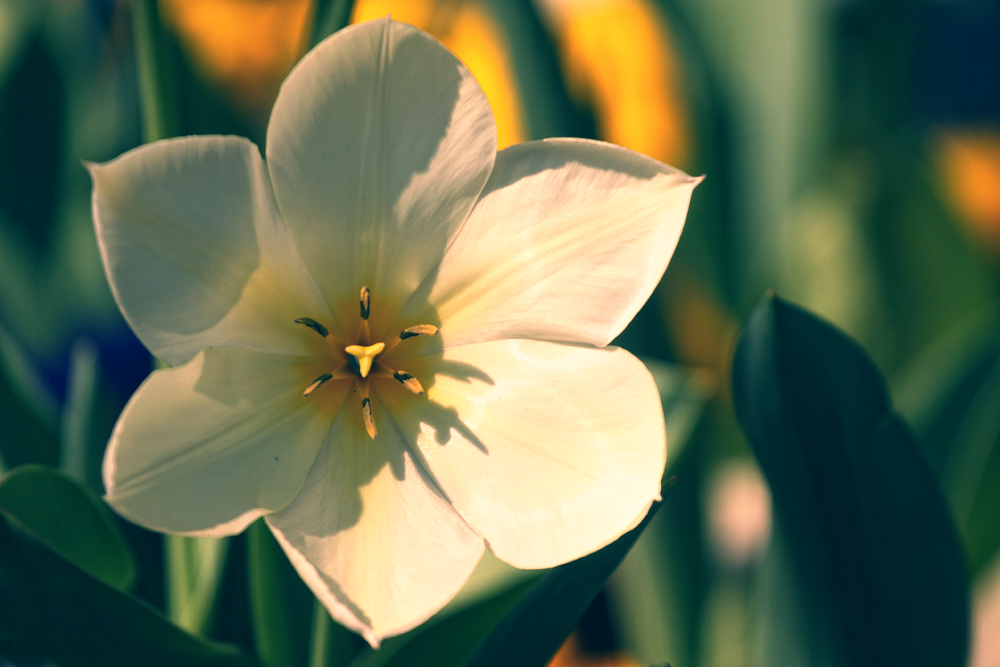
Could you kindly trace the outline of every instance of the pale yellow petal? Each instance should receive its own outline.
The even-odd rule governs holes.
[[[407,369],[423,381],[427,396],[414,396],[401,387],[380,387],[380,393],[408,442],[415,443],[426,467],[458,511],[484,537],[493,553],[514,566],[526,568],[549,567],[583,556],[616,539],[642,517],[659,493],[666,455],[664,420],[655,382],[640,361],[622,349],[592,349],[538,341],[514,340],[465,346],[436,355],[409,357]]]
[[[93,218],[108,282],[127,321],[151,353],[173,365],[184,363],[206,346],[226,345],[282,354],[307,355],[323,353],[322,340],[293,321],[306,315],[338,330],[325,303],[298,255],[276,209],[267,172],[256,146],[244,138],[206,136],[161,141],[135,149],[108,163],[90,166],[93,182]]]
[[[363,286],[371,287],[371,331],[378,337],[438,261],[471,209],[492,168],[496,147],[496,126],[484,94],[468,70],[436,40],[411,26],[384,19],[351,26],[323,41],[299,63],[282,86],[268,128],[267,159],[279,206],[304,260],[336,315],[343,321],[357,321],[357,291]]]
[[[105,455],[103,473],[107,500],[118,513],[148,528],[165,532],[218,536],[240,532],[258,516],[284,508],[299,492],[347,391],[347,382],[330,382],[314,396],[302,398],[302,389],[326,368],[323,362],[314,359],[261,353],[235,348],[209,348],[181,367],[154,372],[134,394],[117,422]]]
[[[460,590],[483,554],[483,541],[447,502],[404,445],[398,431],[376,395],[373,399],[379,437],[370,440],[362,423],[360,402],[355,403],[351,397],[335,422],[331,438],[318,457],[301,493],[285,510],[267,517],[269,525],[302,578],[338,622],[363,635],[374,647],[386,636],[396,635],[418,625],[443,606]]]
[[[424,322],[440,323],[441,341],[446,348],[492,340],[523,338],[605,345],[620,333],[649,297],[664,272],[681,234],[692,190],[699,180],[630,150],[596,141],[561,139],[521,144],[499,152],[493,173],[475,209],[438,268],[408,303],[397,323]]]

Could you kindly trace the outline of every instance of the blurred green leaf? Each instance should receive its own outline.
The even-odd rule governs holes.
[[[64,666],[133,667],[137,665],[152,667],[249,667],[254,664],[233,647],[204,641],[190,635],[173,625],[150,606],[96,579],[49,547],[37,534],[4,508],[0,508],[0,628],[0,652],[16,659],[49,658]]]
[[[569,635],[593,599],[602,588],[659,509],[662,502],[654,502],[644,519],[633,529],[602,549],[587,556],[552,569],[530,590],[479,645],[466,663],[466,667],[480,667],[517,665],[521,667],[545,666]],[[675,483],[671,479],[663,486],[662,495],[666,496]]]
[[[822,614],[833,643],[831,655],[819,656],[816,663],[864,665],[915,664],[961,665],[965,662],[969,632],[969,591],[964,559],[950,513],[938,485],[906,424],[892,410],[884,380],[865,352],[843,333],[793,305],[769,294],[751,316],[738,343],[732,371],[735,409],[771,487],[776,517],[785,537],[802,597]]]
[[[588,117],[572,100],[563,79],[559,59],[552,37],[536,11],[535,4],[527,0],[485,0],[484,4],[503,30],[510,46],[509,51],[525,116],[526,132],[529,139],[537,140],[552,137],[594,137],[593,119]]]
[[[46,467],[30,465],[16,468],[0,481],[0,508],[16,519],[49,547],[91,575],[109,585],[121,590],[128,590],[135,577],[135,564],[126,542],[103,504],[98,498],[66,474]]]
[[[11,468],[28,463],[39,463],[54,466],[58,463],[58,412],[55,399],[48,392],[26,354],[0,324],[0,421],[3,431],[0,435],[0,455],[5,466]]]
[[[1000,317],[995,303],[957,325],[923,351],[893,382],[898,408],[911,422],[935,472],[940,478],[962,532],[971,569],[974,575],[989,562],[1000,546],[1000,446],[1000,371]]]
[[[204,636],[210,626],[218,594],[228,549],[229,538],[193,537],[178,535],[164,535],[167,590],[167,608],[170,619],[180,627],[194,634]]]
[[[177,101],[174,78],[163,25],[160,16],[157,0],[136,0],[131,5],[141,112],[143,120],[143,136],[146,143],[179,135]]]
[[[88,339],[78,339],[70,351],[69,373],[66,399],[62,417],[60,466],[65,472],[77,481],[84,485],[88,483],[89,462],[92,456],[91,435],[97,396],[98,380],[98,363],[96,346]]]
[[[249,589],[251,618],[254,631],[254,642],[258,658],[265,667],[283,667],[287,665],[305,665],[308,656],[310,617],[313,611],[314,597],[294,570],[264,521],[260,519],[249,527],[247,535]]]
[[[327,37],[347,26],[350,22],[354,4],[354,0],[315,0],[314,5],[313,20],[310,47],[314,46]]]

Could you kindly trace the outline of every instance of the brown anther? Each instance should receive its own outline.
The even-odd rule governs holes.
[[[405,372],[399,371],[393,372],[393,377],[411,392],[418,395],[423,394],[423,388],[420,382],[413,376]]]
[[[374,422],[370,398],[366,396],[362,400],[362,412],[366,430],[371,439],[375,439],[377,436],[377,430]]]
[[[425,335],[434,335],[438,333],[438,329],[435,325],[422,324],[420,325],[416,325],[403,330],[399,335],[399,340],[405,340],[413,337]]]
[[[326,337],[330,334],[327,328],[312,318],[305,317],[294,320],[295,323],[302,324],[310,328],[323,337]]]
[[[368,320],[370,313],[370,289],[366,286],[362,286],[360,293],[360,316],[362,320]]]
[[[325,373],[321,375],[312,383],[306,388],[302,395],[303,397],[307,397],[327,381],[331,379],[334,376],[330,373]]]

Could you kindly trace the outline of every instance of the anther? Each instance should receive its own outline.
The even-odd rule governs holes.
[[[294,320],[295,323],[302,324],[312,329],[320,335],[326,338],[329,334],[328,329],[321,324],[310,318],[305,317]]]
[[[370,289],[366,286],[362,286],[360,293],[360,316],[362,320],[368,320],[370,312]]]
[[[416,378],[409,374],[401,371],[397,371],[393,373],[393,377],[409,390],[415,394],[423,394],[423,388],[420,382]]]
[[[403,330],[399,335],[400,340],[405,340],[414,337],[424,335],[435,335],[439,331],[437,327],[432,325],[423,324],[421,325],[416,325]]]
[[[330,373],[325,373],[320,376],[311,384],[307,387],[303,393],[303,397],[307,397],[323,384],[334,376]]]
[[[371,439],[375,439],[377,436],[377,432],[373,417],[370,398],[366,396],[362,400],[362,412],[366,430]]]
[[[362,378],[366,378],[370,372],[375,356],[382,352],[385,347],[384,343],[380,342],[373,345],[367,346],[356,345],[346,346],[345,351],[355,359],[357,363],[357,370]]]

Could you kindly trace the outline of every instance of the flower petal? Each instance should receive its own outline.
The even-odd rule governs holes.
[[[349,382],[330,382],[310,398],[302,398],[303,389],[325,369],[323,360],[255,352],[236,348],[208,348],[184,366],[154,372],[134,394],[118,420],[105,455],[103,470],[107,501],[124,517],[158,531],[216,536],[238,533],[257,517],[285,507],[300,490],[349,387]]]
[[[655,383],[641,362],[621,348],[595,349],[528,340],[513,340],[465,346],[445,351],[442,359],[429,354],[408,358],[406,370],[423,381],[428,400],[390,385],[379,391],[406,438],[417,445],[427,468],[459,513],[485,538],[491,551],[506,562],[521,568],[549,567],[583,556],[614,540],[640,520],[659,493],[666,455],[664,419]]]
[[[267,159],[279,206],[303,258],[338,317],[357,320],[357,291],[366,284],[372,293],[371,331],[378,336],[441,257],[474,203],[492,168],[496,149],[496,127],[486,97],[468,70],[435,39],[411,26],[385,19],[351,26],[331,36],[303,58],[284,83],[272,113],[267,136]]]
[[[299,496],[285,510],[267,517],[269,525],[299,574],[338,622],[363,635],[374,647],[386,636],[398,634],[418,625],[447,603],[468,579],[484,551],[483,542],[448,503],[405,448],[391,419],[378,404],[374,412],[379,436],[371,441],[362,425],[360,404],[348,399],[334,425],[329,444],[323,447]]]
[[[302,263],[276,210],[266,169],[255,145],[239,137],[205,136],[162,141],[135,149],[108,163],[89,166],[93,179],[93,218],[108,282],[125,317],[142,342],[158,357],[173,365],[184,363],[206,346],[225,345],[285,354],[314,354],[323,341],[293,322],[304,315],[334,327],[328,308]]]
[[[623,330],[649,297],[664,272],[681,233],[692,190],[699,180],[638,153],[606,143],[574,139],[556,139],[515,145],[500,152],[489,181],[469,219],[446,254],[436,275],[429,277],[404,310],[400,322],[439,320],[445,348],[492,340],[524,338],[606,345]]]

